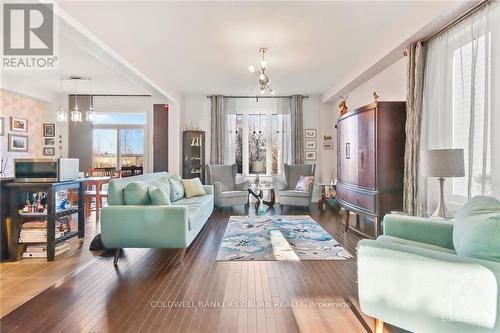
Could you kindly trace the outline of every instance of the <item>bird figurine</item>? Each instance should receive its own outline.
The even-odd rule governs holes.
[[[373,92],[373,95],[375,102],[378,102],[378,98],[381,97],[375,92]]]
[[[338,106],[340,109],[340,115],[343,115],[348,112],[347,100],[348,96],[345,97],[345,98],[342,96],[339,97],[342,99]]]

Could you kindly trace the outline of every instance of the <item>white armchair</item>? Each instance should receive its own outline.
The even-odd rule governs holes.
[[[207,183],[214,186],[214,197],[215,205],[219,207],[228,207],[238,205],[247,205],[249,201],[249,192],[248,194],[249,181],[245,181],[241,183],[236,183],[237,166],[235,164],[231,165],[207,165]]]

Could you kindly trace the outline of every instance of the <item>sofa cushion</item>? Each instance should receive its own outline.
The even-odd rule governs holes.
[[[171,202],[174,202],[183,198],[184,196],[184,188],[182,184],[180,176],[173,176],[169,178],[170,192],[170,198]]]
[[[150,199],[151,205],[171,205],[170,197],[169,193],[166,193],[163,189],[158,187],[150,186],[148,192]]]
[[[464,256],[496,261],[500,261],[500,201],[492,197],[483,196],[479,196],[471,199],[462,207],[455,218],[455,222],[453,232],[453,241],[457,254]]]
[[[166,194],[170,195],[170,188],[169,177],[166,176],[155,179],[150,179],[152,180],[143,181],[155,187],[162,189]]]
[[[278,192],[280,196],[292,197],[305,198],[309,198],[310,194],[310,192],[306,192],[293,190],[283,190]]]
[[[148,193],[149,185],[144,182],[134,181],[129,183],[125,186],[124,193],[124,199],[126,205],[148,205],[150,202],[149,194]]]
[[[199,196],[206,195],[206,193],[204,189],[200,179],[198,178],[195,178],[191,179],[181,179],[182,184],[184,188],[185,197],[188,198]]]
[[[377,241],[382,241],[409,246],[418,248],[422,248],[441,252],[453,254],[456,254],[454,250],[434,245],[415,241],[405,239],[392,236],[384,235],[382,235],[377,238]]]
[[[188,198],[184,198],[179,200],[175,202],[175,205],[188,206],[188,216],[189,230],[193,229],[199,223],[206,223],[201,218],[204,213],[208,210],[213,210],[213,202],[211,199],[212,197],[208,195],[199,196]]]

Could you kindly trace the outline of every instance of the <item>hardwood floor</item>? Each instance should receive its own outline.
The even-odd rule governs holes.
[[[125,249],[115,270],[111,253],[97,258],[81,270],[57,283],[1,319],[0,326],[3,332],[48,332],[71,331],[98,332],[339,332],[371,332],[373,319],[362,314],[357,299],[356,274],[356,260],[338,261],[308,261],[294,262],[272,261],[246,262],[217,262],[215,259],[230,215],[253,214],[242,209],[236,210],[216,211],[188,250],[183,262],[179,263],[180,251],[161,249]],[[352,254],[356,256],[356,244],[360,237],[352,232],[345,233],[341,217],[332,212],[319,213],[314,205],[310,213],[332,236]],[[307,214],[306,211],[281,210],[277,208],[268,210],[266,214]]]

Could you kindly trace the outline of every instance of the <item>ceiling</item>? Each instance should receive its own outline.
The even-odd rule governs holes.
[[[339,81],[344,81],[353,73],[353,69],[361,71],[379,60],[423,27],[447,11],[451,1],[319,2],[174,2],[103,1],[99,2],[59,1],[60,6],[89,31],[161,88],[166,90],[175,88],[182,94],[254,94],[258,90],[257,78],[247,71],[249,64],[257,65],[259,60],[258,48],[264,46],[270,49],[267,56],[268,72],[277,94],[303,93],[308,94],[320,94]]]
[[[70,93],[76,93],[74,81],[63,81],[61,86],[61,76],[90,76],[92,80],[92,93],[99,94],[150,94],[137,80],[132,80],[127,72],[119,71],[112,65],[110,58],[96,55],[84,46],[76,44],[72,33],[67,32],[68,27],[61,23],[60,30],[66,29],[63,34],[62,30],[59,41],[59,66],[57,70],[18,70],[12,71],[2,70],[2,87],[24,94],[50,101],[57,100],[60,92]],[[79,81],[78,86],[78,93],[88,94],[90,87],[88,81]]]

